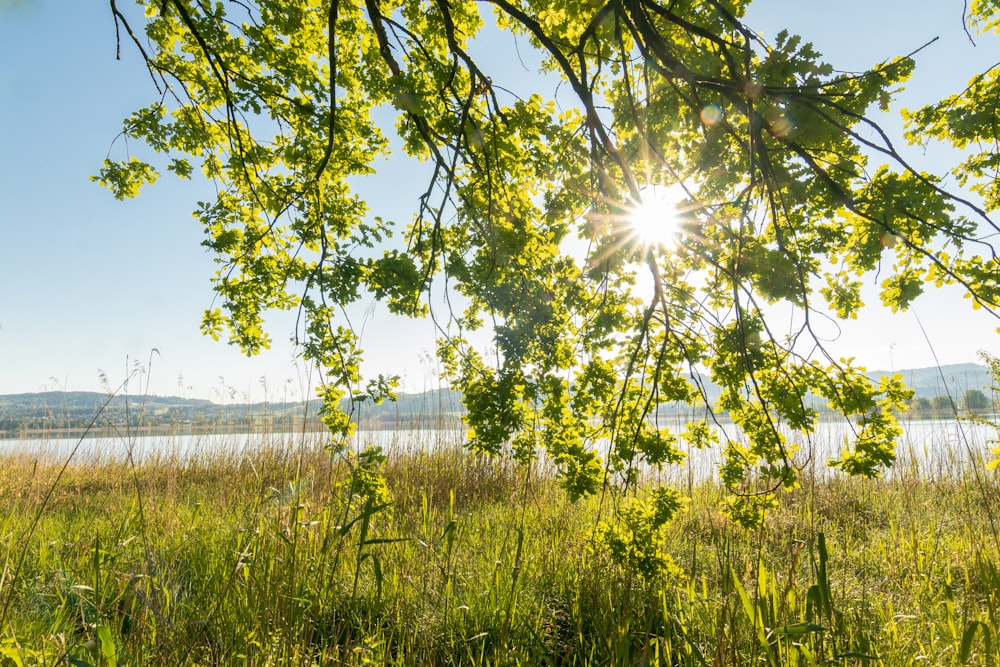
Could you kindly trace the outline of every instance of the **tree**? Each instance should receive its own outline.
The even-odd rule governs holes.
[[[935,410],[942,411],[949,413],[954,412],[954,404],[950,396],[946,395],[940,395],[933,397],[932,404]]]
[[[465,393],[472,448],[529,461],[541,446],[557,465],[561,482],[574,498],[607,487],[634,490],[640,468],[681,462],[683,442],[704,448],[716,438],[708,423],[727,413],[748,439],[723,443],[722,479],[732,493],[726,509],[738,522],[757,523],[779,489],[796,486],[793,450],[813,432],[818,415],[806,398],[817,394],[854,426],[855,442],[831,463],[849,473],[873,476],[893,462],[897,420],[910,394],[898,376],[873,384],[849,361],[827,356],[811,322],[827,308],[841,318],[857,317],[862,276],[880,270],[882,302],[894,311],[905,309],[927,284],[958,283],[977,306],[994,312],[999,304],[989,213],[997,204],[994,106],[979,103],[1000,91],[994,69],[954,98],[909,114],[911,138],[977,147],[957,173],[984,198],[982,207],[942,188],[942,177],[919,172],[902,158],[885,132],[865,114],[886,108],[915,65],[911,54],[854,74],[837,73],[800,37],[783,32],[770,44],[743,21],[747,0],[544,2],[533,0],[264,0],[212,4],[185,0],[139,1],[145,17],[134,17],[111,0],[116,23],[145,59],[160,98],[126,120],[122,134],[164,154],[166,169],[185,179],[197,169],[218,184],[218,197],[196,210],[220,266],[214,286],[223,307],[206,312],[202,328],[253,353],[268,345],[262,314],[270,307],[299,310],[301,354],[323,369],[327,424],[337,437],[350,433],[350,418],[335,408],[345,392],[380,399],[392,394],[392,378],[374,378],[362,392],[357,335],[337,312],[368,293],[401,315],[434,317],[442,333],[439,353],[453,386]],[[409,223],[370,218],[351,178],[373,172],[390,145],[375,113],[391,109],[406,155],[429,164],[429,181]],[[511,97],[471,55],[476,36],[493,29],[520,35],[543,58],[544,69],[570,89],[575,104],[557,109],[551,96]],[[633,226],[636,210],[653,198],[657,186],[680,188],[684,199],[674,245],[647,241]],[[99,179],[119,197],[131,197],[160,174],[153,160],[106,160]],[[675,401],[698,407],[704,418],[675,433],[658,422],[658,407]],[[800,327],[784,335],[769,318],[772,303],[795,310]],[[980,0],[970,10],[981,29],[995,30],[999,3]],[[658,491],[647,516],[666,522],[678,504]],[[486,356],[469,341],[477,329],[491,333],[494,348]],[[701,382],[707,375],[723,392],[711,402]],[[461,295],[465,310],[452,312],[446,295]],[[573,238],[585,242],[585,254],[566,250]]]
[[[983,391],[976,389],[970,389],[965,391],[963,399],[963,403],[966,408],[970,410],[982,410],[990,407],[990,401]]]

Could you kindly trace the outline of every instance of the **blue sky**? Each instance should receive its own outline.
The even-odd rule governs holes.
[[[0,0],[0,127],[3,134],[0,191],[0,393],[102,389],[101,371],[115,387],[138,362],[147,372],[131,381],[129,391],[136,394],[147,386],[152,393],[225,400],[264,397],[264,377],[272,399],[300,399],[309,383],[308,370],[296,361],[290,341],[295,315],[280,314],[271,320],[273,349],[248,361],[235,348],[201,337],[198,327],[202,311],[213,303],[209,280],[215,267],[202,245],[200,227],[190,213],[197,201],[211,196],[206,186],[164,178],[134,201],[120,202],[90,180],[111,147],[125,116],[154,99],[151,84],[133,48],[123,42],[121,61],[116,61],[114,25],[107,2],[69,2],[54,0]],[[982,36],[974,48],[961,29],[962,0],[881,1],[758,0],[750,24],[771,40],[782,27],[806,36],[837,69],[855,70],[918,47],[937,35],[941,38],[920,56],[918,70],[903,99],[911,107],[959,90],[973,74],[993,64],[998,40]],[[831,349],[875,369],[931,366],[935,359],[912,313],[894,315],[871,307],[858,321],[846,323]],[[359,320],[368,315],[364,341],[369,351],[368,373],[402,373],[409,391],[436,386],[430,321],[408,324],[387,320],[382,308],[365,303],[354,314]],[[994,319],[971,310],[955,289],[921,297],[914,307],[941,363],[973,361],[979,348],[1000,354]],[[382,178],[366,185],[373,194],[372,209],[403,219],[425,185],[397,164],[388,164]],[[533,79],[514,62],[512,42],[504,36],[483,53],[501,67],[495,83],[523,91]],[[947,151],[907,149],[916,165],[935,172],[954,159]],[[899,124],[890,117],[884,121],[899,134]],[[118,143],[114,155],[121,156],[125,146]]]

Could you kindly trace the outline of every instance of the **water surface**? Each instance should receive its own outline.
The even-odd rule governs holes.
[[[51,461],[64,461],[70,457],[77,463],[123,462],[131,459],[137,463],[153,459],[188,461],[195,457],[223,455],[248,456],[263,448],[290,452],[323,447],[330,440],[324,432],[293,433],[239,433],[183,435],[100,436],[81,438],[0,439],[0,454],[20,454]],[[915,420],[903,422],[904,433],[897,447],[897,469],[916,470],[926,475],[960,472],[968,467],[970,461],[992,456],[989,451],[997,435],[994,429],[983,425],[954,420]],[[442,447],[460,446],[464,439],[464,430],[413,429],[409,430],[363,430],[355,434],[349,446],[358,450],[371,445],[380,446],[388,454],[424,451]],[[842,422],[826,422],[820,424],[815,434],[808,438],[788,433],[789,442],[800,446],[794,458],[800,467],[821,473],[828,459],[836,457],[851,438],[851,430]],[[720,460],[720,449],[687,450],[688,459],[682,466],[670,466],[663,475],[674,480],[699,479],[714,475]],[[745,437],[732,424],[715,427],[722,440],[729,438],[739,440]],[[662,424],[678,431],[683,430],[683,425]]]

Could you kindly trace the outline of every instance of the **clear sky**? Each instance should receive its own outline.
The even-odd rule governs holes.
[[[111,148],[125,116],[154,99],[152,85],[133,48],[122,42],[122,61],[116,61],[114,24],[107,3],[51,0],[0,0],[0,233],[0,394],[54,390],[102,390],[101,372],[115,388],[138,363],[147,371],[130,382],[129,391],[192,397],[230,400],[263,399],[265,379],[270,399],[301,399],[309,382],[308,369],[296,361],[290,339],[295,315],[282,313],[271,319],[272,349],[249,361],[236,349],[200,336],[198,325],[203,309],[213,304],[209,279],[215,269],[192,214],[196,201],[212,196],[204,185],[176,181],[168,174],[134,201],[120,202],[89,180]],[[836,69],[855,70],[915,49],[935,37],[941,38],[919,56],[917,72],[902,99],[913,107],[960,90],[971,76],[994,64],[998,39],[982,36],[974,47],[961,29],[962,0],[849,0],[835,3],[822,0],[758,0],[748,22],[770,40],[783,27],[812,41]],[[933,365],[935,352],[941,363],[971,362],[980,348],[1000,355],[995,319],[972,311],[956,290],[943,290],[920,298],[911,313],[894,315],[872,307],[857,321],[846,323],[831,349],[876,370]],[[368,350],[367,373],[402,373],[407,391],[417,391],[436,386],[432,324],[389,321],[380,306],[365,303],[355,313],[358,325],[367,316],[363,342]],[[425,183],[408,177],[406,168],[390,163],[379,181],[366,184],[375,211],[406,219]],[[493,40],[481,53],[502,68],[492,70],[494,83],[523,91],[533,80],[517,63],[511,38]],[[944,150],[907,150],[918,167],[937,172],[955,159]],[[897,120],[882,119],[903,143]],[[926,330],[933,348],[924,340],[916,316]],[[125,147],[117,143],[113,155],[120,158]]]

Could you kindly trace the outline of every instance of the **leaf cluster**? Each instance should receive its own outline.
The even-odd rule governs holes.
[[[960,284],[975,304],[995,312],[1000,298],[989,214],[1000,202],[996,183],[997,69],[985,73],[954,97],[908,115],[912,141],[942,140],[973,151],[957,169],[961,181],[984,199],[981,207],[942,187],[942,177],[913,169],[868,113],[887,109],[916,66],[914,56],[891,59],[860,73],[838,73],[805,39],[784,31],[767,41],[744,22],[746,0],[605,0],[583,3],[570,0],[304,0],[209,4],[190,0],[138,1],[139,18],[112,1],[114,16],[144,58],[160,99],[126,119],[122,136],[144,143],[181,179],[202,175],[216,182],[217,197],[197,207],[207,246],[220,265],[213,284],[222,305],[205,313],[203,329],[253,355],[271,342],[263,322],[269,308],[298,310],[301,354],[322,369],[326,423],[338,438],[351,433],[350,418],[336,409],[344,395],[363,396],[362,344],[343,312],[355,302],[371,297],[409,318],[433,315],[443,335],[438,349],[450,383],[465,395],[470,447],[530,464],[541,450],[554,462],[569,496],[578,498],[610,485],[635,493],[651,471],[683,463],[683,446],[702,447],[721,437],[725,457],[719,475],[732,494],[726,508],[740,524],[758,525],[779,490],[797,486],[796,452],[807,445],[818,416],[817,399],[845,417],[854,432],[835,464],[847,473],[874,476],[891,463],[907,392],[897,377],[873,384],[852,363],[827,356],[812,323],[818,316],[857,317],[864,277],[878,275],[884,306],[904,311],[928,285]],[[428,180],[408,222],[373,218],[351,179],[373,174],[390,150],[389,131]],[[503,86],[504,71],[486,72],[472,54],[486,31],[504,31],[529,44],[569,96],[515,93]],[[605,532],[612,551],[647,575],[666,567],[652,556],[668,512],[637,505]],[[685,192],[676,247],[647,246],[632,228],[629,213],[655,185],[679,186]],[[158,178],[155,160],[107,160],[97,179],[121,199]],[[996,29],[997,3],[977,2],[972,17],[988,30]],[[694,415],[679,434],[662,421],[671,409]],[[391,377],[369,387],[373,400],[391,394]],[[709,376],[723,391],[711,400],[700,379]],[[475,347],[477,330],[491,338],[489,350]],[[731,420],[743,436],[712,430]],[[792,329],[776,324],[787,310],[795,314]]]

